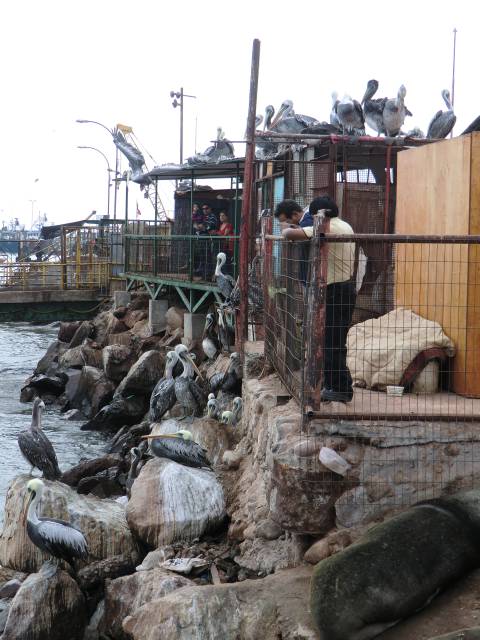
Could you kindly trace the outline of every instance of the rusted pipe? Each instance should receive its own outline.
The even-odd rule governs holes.
[[[328,242],[364,241],[375,242],[387,242],[403,244],[480,244],[480,235],[424,235],[392,234],[352,234],[347,236],[334,234],[328,234]],[[274,235],[265,235],[265,239],[274,241],[291,242],[282,236]]]

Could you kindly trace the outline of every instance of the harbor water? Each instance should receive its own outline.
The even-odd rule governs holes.
[[[5,496],[9,483],[16,475],[30,472],[30,466],[22,456],[17,444],[17,433],[30,425],[32,405],[19,402],[20,390],[51,342],[57,338],[58,326],[41,326],[24,323],[0,323],[0,523],[3,519]],[[107,441],[103,434],[90,431],[84,432],[80,431],[80,423],[64,420],[58,410],[47,406],[43,416],[42,425],[56,451],[60,469],[65,471],[83,458],[90,458],[102,454]],[[34,475],[42,475],[38,470],[34,470]]]

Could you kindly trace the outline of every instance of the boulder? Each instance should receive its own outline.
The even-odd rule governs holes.
[[[127,506],[127,518],[130,528],[140,540],[152,547],[156,547],[180,540],[192,540],[202,535],[208,530],[217,527],[225,518],[225,503],[222,487],[213,472],[205,469],[190,468],[167,459],[154,458],[146,463],[133,485],[130,499]]]
[[[112,580],[126,575],[131,574],[135,571],[135,563],[136,557],[129,553],[116,556],[106,558],[106,559],[94,562],[80,569],[77,574],[80,587],[85,591],[91,591],[97,587],[102,586],[106,579]]]
[[[62,419],[69,421],[77,421],[81,422],[85,421],[86,417],[82,414],[82,412],[77,409],[71,409],[62,414]]]
[[[128,306],[128,309],[133,311],[141,309],[148,310],[149,304],[150,296],[146,293],[133,292],[131,301]]]
[[[126,397],[132,394],[141,394],[150,396],[155,385],[162,376],[164,371],[165,362],[163,354],[156,350],[152,350],[144,353],[131,368],[127,375],[122,381],[115,391],[115,396],[120,395]]]
[[[81,479],[87,477],[94,475],[108,468],[118,466],[122,460],[120,456],[109,454],[96,458],[82,461],[62,474],[61,481],[70,486],[76,486]]]
[[[83,640],[104,640],[105,636],[102,637],[99,630],[103,624],[104,610],[104,600],[102,599],[99,603],[96,609],[91,617],[87,626],[85,629]]]
[[[12,601],[5,627],[1,640],[66,640],[82,640],[84,628],[86,623],[86,613],[84,596],[75,581],[65,572],[47,563],[39,573],[32,574],[25,580]]]
[[[121,345],[130,347],[134,347],[137,341],[137,337],[133,335],[130,331],[125,331],[125,332],[113,334],[109,334],[107,337],[106,342],[107,345]]]
[[[93,322],[89,321],[83,321],[79,326],[75,332],[69,344],[69,349],[71,349],[82,344],[85,339],[93,336],[94,332],[94,326]]]
[[[173,307],[168,308],[166,315],[166,321],[171,330],[179,329],[183,330],[184,326],[184,315],[186,312],[185,310],[179,307]]]
[[[118,320],[111,311],[104,311],[96,316],[93,321],[93,336],[96,342],[102,347],[106,346],[108,339],[108,337],[111,333],[112,326],[116,325]]]
[[[82,369],[80,378],[72,386],[68,394],[70,407],[79,409],[86,417],[91,417],[97,414],[112,398],[114,391],[114,384],[108,380],[102,370],[90,366],[86,366]]]
[[[72,368],[80,369],[85,366],[89,366],[97,368],[101,368],[102,364],[102,354],[100,350],[93,348],[87,344],[82,344],[67,350],[60,356],[59,361],[60,366],[65,369]]]
[[[130,554],[136,557],[137,549],[126,521],[124,508],[113,500],[101,499],[91,496],[78,495],[75,490],[62,483],[44,480],[45,490],[38,511],[42,516],[61,519],[70,522],[82,531],[86,537],[91,558],[98,560],[122,554]],[[41,552],[29,539],[24,525],[19,517],[25,500],[26,486],[31,477],[26,475],[20,475],[11,482],[6,497],[4,526],[0,538],[0,564],[21,571],[36,571],[49,556]]]
[[[279,572],[260,580],[247,580],[231,584],[227,584],[187,587],[144,605],[123,621],[123,629],[135,640],[194,640],[198,638],[230,640],[279,640],[313,640],[317,638],[313,629],[308,608],[308,593],[311,570],[305,567]]]
[[[125,324],[127,329],[132,329],[137,322],[144,320],[148,318],[148,311],[140,309],[134,310],[129,309],[127,313],[123,319],[124,324]]]
[[[36,391],[32,386],[27,385],[21,388],[20,395],[19,399],[21,403],[25,403],[32,402],[37,394]]]
[[[153,335],[152,333],[148,319],[137,321],[130,331],[136,336],[141,339],[147,338]]]
[[[73,321],[71,322],[60,322],[58,334],[58,340],[64,343],[70,343],[75,333],[81,324],[81,321]]]
[[[67,349],[67,345],[57,340],[51,343],[43,357],[38,362],[34,372],[35,375],[41,374],[54,373],[56,368],[57,368],[59,359]]]
[[[119,481],[120,471],[118,467],[111,467],[92,476],[88,476],[80,480],[77,486],[77,490],[78,494],[89,494],[94,495],[100,498],[117,497],[124,493],[124,489]]]
[[[65,388],[65,378],[56,376],[48,376],[42,374],[36,375],[30,380],[29,386],[34,388],[37,393],[41,395],[46,394],[52,395],[56,397],[60,396],[63,392]]]
[[[207,450],[207,456],[212,465],[217,465],[222,461],[223,453],[230,448],[230,444],[232,439],[232,430],[225,425],[220,423],[215,420],[207,418],[196,418],[188,425],[188,429],[192,434],[193,440]],[[179,422],[174,419],[168,419],[151,425],[151,431],[152,435],[167,434],[174,433],[182,428]]]
[[[126,635],[122,628],[122,622],[128,616],[133,614],[143,605],[159,599],[180,588],[194,585],[192,581],[178,574],[161,569],[140,572],[113,580],[108,580],[105,589],[105,607],[104,626],[105,632],[117,640],[128,640],[129,636]]]
[[[134,353],[130,347],[122,345],[109,345],[104,348],[102,354],[103,369],[107,378],[115,382],[120,382],[128,373],[135,361],[136,357]]]
[[[115,431],[126,425],[129,426],[134,425],[140,422],[148,410],[149,406],[149,400],[148,396],[140,395],[137,396],[133,395],[126,398],[120,395],[116,395],[109,404],[105,406],[90,420],[81,427],[82,430],[108,430]]]

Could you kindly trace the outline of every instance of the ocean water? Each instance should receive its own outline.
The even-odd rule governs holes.
[[[16,475],[29,472],[30,466],[20,453],[17,442],[17,433],[30,425],[32,407],[31,403],[19,403],[20,390],[51,342],[56,339],[58,327],[52,325],[40,326],[27,323],[0,323],[0,523],[3,519],[5,495],[10,482]],[[60,469],[65,471],[83,458],[102,454],[107,443],[105,435],[95,432],[80,432],[81,423],[64,420],[58,410],[47,406],[43,414],[42,427],[51,441],[56,451]],[[39,470],[34,470],[34,475],[41,476]]]

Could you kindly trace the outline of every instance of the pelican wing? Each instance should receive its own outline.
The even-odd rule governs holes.
[[[37,525],[27,522],[27,533],[34,544],[44,551],[58,558],[71,562],[72,559],[79,558],[86,558],[88,555],[88,547],[84,536],[81,531],[64,521],[44,518],[40,518]]]
[[[430,123],[427,133],[427,138],[443,139],[450,133],[454,126],[456,121],[456,117],[453,111],[438,111]]]
[[[190,391],[197,405],[197,409],[196,413],[201,411],[203,415],[203,411],[207,403],[207,397],[201,386],[191,379],[189,386]]]
[[[162,378],[155,387],[152,393],[150,401],[150,419],[153,421],[157,421],[169,410],[173,407],[176,401],[175,388],[175,382],[174,378]]]
[[[123,153],[128,160],[133,173],[137,173],[141,172],[145,162],[143,154],[138,149],[128,142],[120,130],[114,130],[113,137],[115,146]]]
[[[186,441],[181,438],[162,438],[161,436],[151,440],[150,446],[152,451],[156,456],[166,458],[184,465],[197,468],[205,466],[210,467],[210,463],[203,448],[197,443],[192,441]]]
[[[58,465],[57,457],[53,446],[47,436],[39,429],[27,429],[18,434],[17,439],[19,447],[23,455],[30,464],[41,471],[46,479],[54,480],[59,478],[61,474]]]

